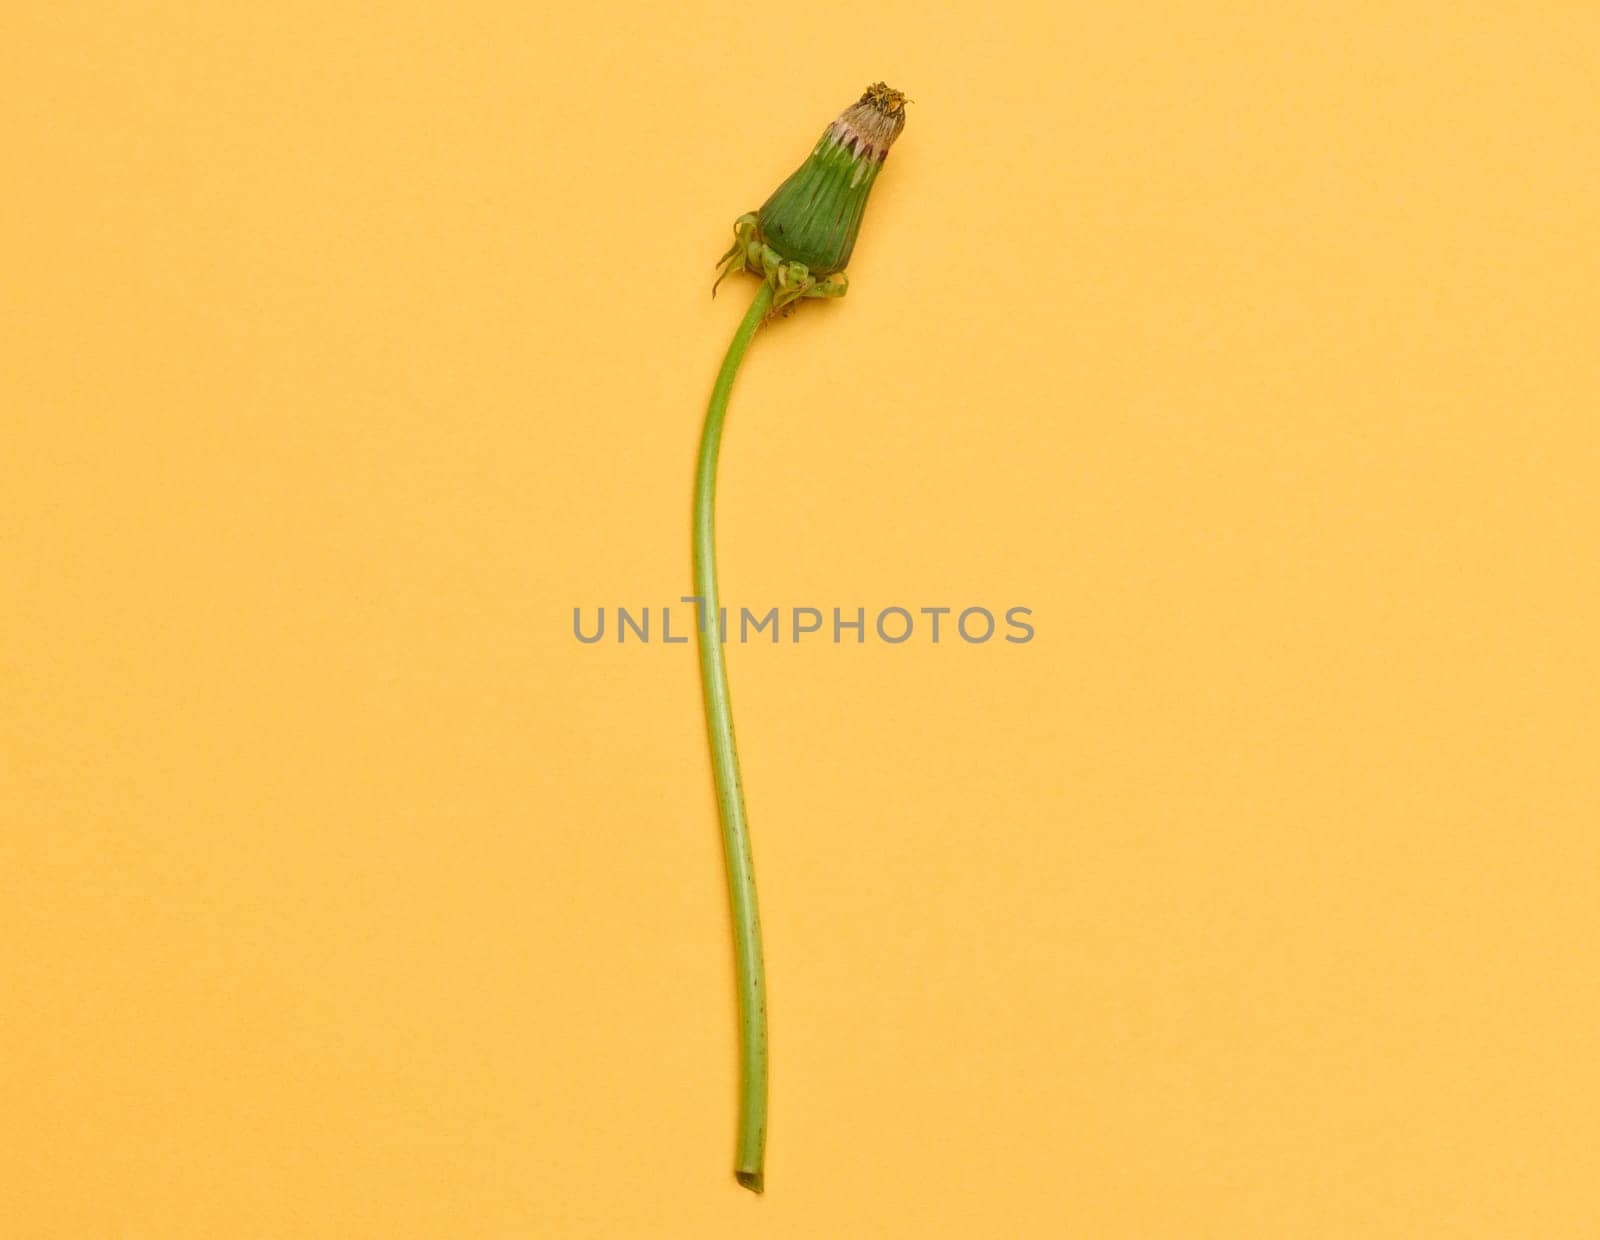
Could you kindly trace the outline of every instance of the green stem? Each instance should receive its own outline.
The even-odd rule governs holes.
[[[715,549],[715,486],[721,436],[734,379],[749,344],[772,307],[774,287],[764,280],[733,338],[715,382],[699,448],[693,508],[693,573],[699,604],[699,652],[712,762],[722,829],[733,925],[740,1031],[740,1087],[735,1172],[739,1184],[758,1193],[763,1192],[768,1082],[766,1003],[760,927],[750,843],[734,736],[728,681],[722,643]]]

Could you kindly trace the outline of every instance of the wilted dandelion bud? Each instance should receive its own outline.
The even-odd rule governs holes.
[[[846,282],[830,278],[843,270],[851,255],[871,189],[896,138],[904,127],[906,97],[881,82],[872,85],[828,127],[805,162],[777,189],[754,216],[742,216],[735,227],[736,243],[723,260],[722,278],[740,270],[753,270],[776,282],[775,309],[802,297],[840,297]]]
[[[693,568],[697,612],[705,617],[720,614],[715,542],[715,501],[717,466],[730,395],[746,350],[770,316],[804,298],[842,298],[849,286],[843,269],[851,255],[870,190],[905,121],[905,96],[880,82],[872,86],[830,125],[806,161],[759,209],[736,219],[734,246],[723,256],[721,277],[748,270],[761,280],[730,344],[712,389],[696,466],[692,528]],[[763,1192],[768,1106],[768,1073],[766,985],[750,838],[736,746],[722,635],[715,624],[700,624],[698,643],[709,747],[723,838],[733,931],[739,1030],[739,1102],[734,1167],[737,1183],[757,1193]],[[795,376],[808,385],[824,380],[818,370]]]

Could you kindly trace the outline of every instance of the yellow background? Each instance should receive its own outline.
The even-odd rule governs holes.
[[[1574,1237],[1600,1235],[1600,863],[1597,116],[1594,5],[860,5],[25,4],[6,18],[0,286],[0,1233],[8,1237]],[[868,214],[844,302],[811,306],[758,337],[733,403],[721,494],[724,587],[734,604],[1033,607],[1034,643],[752,646],[730,657],[768,939],[774,1072],[767,1197],[733,1185],[734,1004],[723,879],[692,646],[577,644],[571,607],[663,605],[687,592],[691,460],[711,377],[753,283],[706,295],[734,216],[759,204],[866,82],[883,77],[917,101]]]

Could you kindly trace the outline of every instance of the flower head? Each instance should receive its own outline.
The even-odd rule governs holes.
[[[763,240],[786,259],[804,263],[814,276],[824,276],[843,269],[850,258],[871,188],[891,147],[905,125],[905,96],[881,82],[871,86],[827,128],[808,159],[776,190],[756,215]]]
[[[723,276],[742,270],[758,271],[775,284],[778,308],[801,297],[837,297],[848,287],[843,272],[852,252],[870,192],[891,147],[905,126],[905,95],[878,81],[829,125],[804,163],[778,187],[758,212],[741,217],[735,224],[735,245],[724,258]]]

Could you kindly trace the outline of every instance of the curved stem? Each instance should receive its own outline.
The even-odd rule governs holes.
[[[699,448],[693,508],[693,573],[699,604],[698,644],[711,754],[722,829],[733,924],[740,1031],[740,1090],[735,1172],[739,1184],[762,1193],[767,1120],[768,1065],[765,989],[759,917],[751,851],[733,729],[728,680],[723,652],[715,550],[715,486],[721,436],[734,379],[749,344],[771,308],[775,290],[764,280],[733,338],[715,382]]]

